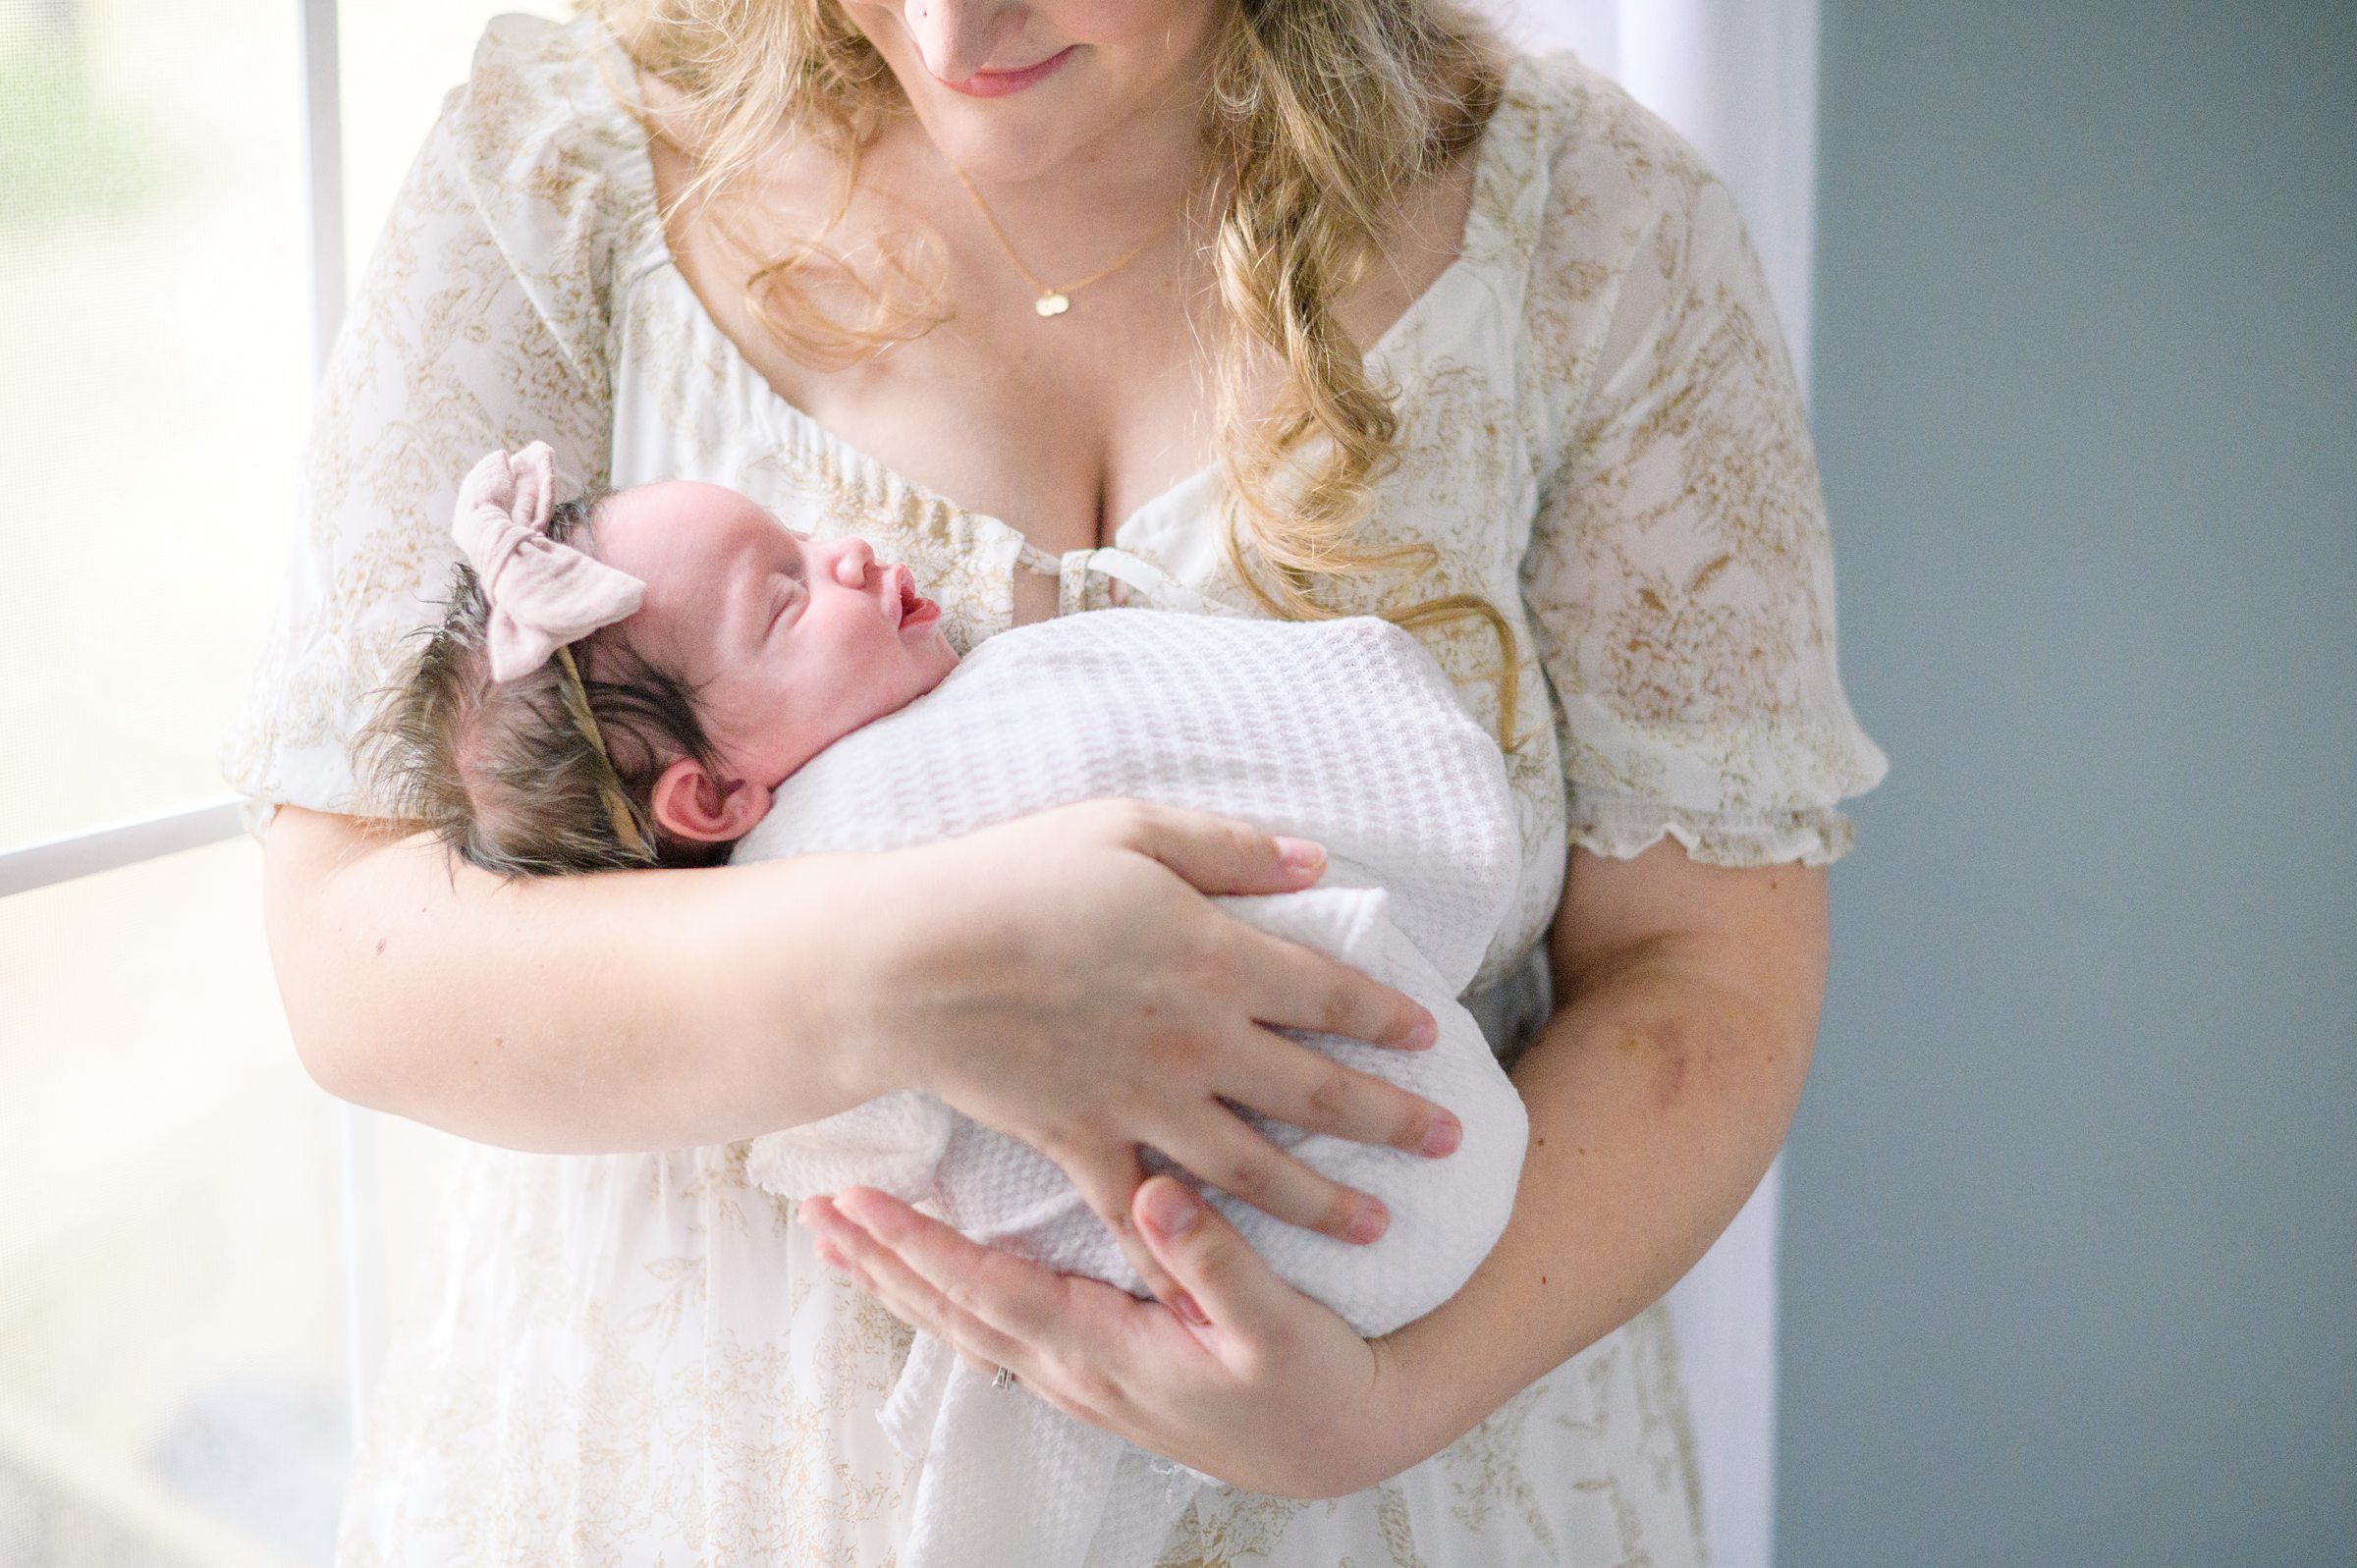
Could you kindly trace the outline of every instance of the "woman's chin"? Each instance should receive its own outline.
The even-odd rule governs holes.
[[[1050,177],[1066,167],[1077,156],[1083,139],[1074,135],[1071,121],[1051,115],[1014,110],[1006,100],[970,102],[956,100],[947,105],[931,107],[919,117],[927,134],[945,160],[977,184],[987,187],[1019,186]]]

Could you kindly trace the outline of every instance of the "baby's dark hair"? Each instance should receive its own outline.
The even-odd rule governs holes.
[[[504,684],[492,682],[486,635],[490,607],[475,572],[463,563],[455,567],[442,620],[380,698],[381,707],[354,740],[354,759],[372,804],[411,831],[429,831],[470,863],[508,878],[581,873],[630,867],[707,865],[725,858],[729,845],[662,838],[652,812],[652,787],[665,767],[683,755],[717,773],[720,763],[685,684],[635,654],[613,626],[580,639],[570,648],[597,738],[576,720],[573,708],[574,679],[562,655]],[[553,507],[549,537],[587,551],[602,493]]]

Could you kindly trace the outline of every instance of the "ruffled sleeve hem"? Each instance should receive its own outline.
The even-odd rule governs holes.
[[[1708,813],[1642,798],[1608,796],[1575,789],[1570,807],[1569,834],[1571,844],[1613,859],[1630,859],[1666,838],[1674,838],[1695,861],[1739,870],[1793,863],[1819,868],[1837,860],[1854,846],[1855,827],[1848,817],[1831,806],[1753,813]]]
[[[281,804],[336,815],[371,815],[371,809],[357,797],[354,770],[344,746],[331,742],[272,745],[268,735],[255,732],[251,726],[243,726],[232,734],[224,756],[224,775],[231,787],[245,797],[241,817],[246,832],[258,839],[263,837]]]

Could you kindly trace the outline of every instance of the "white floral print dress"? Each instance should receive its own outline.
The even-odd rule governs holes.
[[[1436,574],[1355,584],[1346,608],[1478,591],[1513,622],[1522,720],[1507,754],[1525,847],[1515,910],[1476,982],[1496,1000],[1532,971],[1573,843],[1624,857],[1670,834],[1700,859],[1731,866],[1832,861],[1850,843],[1837,801],[1876,783],[1886,763],[1853,720],[1836,676],[1832,560],[1810,439],[1755,257],[1725,191],[1675,135],[1567,54],[1518,59],[1482,144],[1461,254],[1386,335],[1370,356],[1398,388],[1406,443],[1368,527],[1438,547]],[[961,651],[1011,624],[1014,572],[1057,568],[1065,612],[1105,610],[1109,583],[1082,551],[1044,560],[1013,525],[925,491],[850,448],[772,392],[714,326],[668,258],[641,130],[616,100],[630,64],[597,21],[494,20],[406,180],[332,353],[303,459],[286,608],[224,764],[263,827],[275,803],[364,814],[344,748],[450,570],[447,519],[459,480],[482,451],[547,439],[573,485],[690,476],[736,486],[814,534],[858,533],[913,569]],[[344,1510],[340,1564],[888,1566],[913,1480],[874,1421],[910,1334],[821,1265],[786,1206],[747,1184],[741,1144],[650,1154],[558,1158],[470,1146],[394,1332]],[[1160,1567],[1483,1568],[1699,1563],[1698,1485],[1668,1312],[1658,1304],[1530,1387],[1447,1450],[1378,1487],[1328,1503],[1208,1489],[1166,1545]],[[1124,519],[1113,542],[1215,608],[1253,613],[1217,544],[1218,474],[1201,471]],[[1495,637],[1484,627],[1425,634],[1481,721],[1496,726]]]

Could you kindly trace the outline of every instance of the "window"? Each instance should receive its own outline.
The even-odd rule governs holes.
[[[290,1048],[262,944],[257,847],[242,836],[218,772],[218,745],[252,674],[277,597],[317,338],[446,90],[461,81],[484,20],[515,5],[473,0],[0,0],[0,1561],[61,1565],[134,1560],[254,1568],[327,1560],[356,1395],[364,1396],[385,1301],[437,1198],[451,1140],[339,1106],[309,1084]]]

